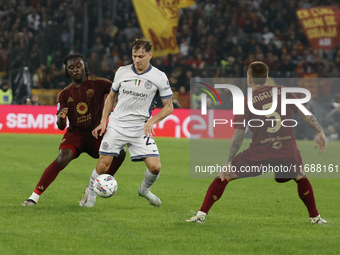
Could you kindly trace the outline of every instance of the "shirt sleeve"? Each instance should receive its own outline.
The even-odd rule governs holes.
[[[58,95],[57,110],[57,114],[59,114],[63,108],[67,108],[68,107],[67,102],[65,99],[66,98],[65,91],[63,91]]]
[[[112,91],[118,93],[120,87],[121,79],[121,69],[122,71],[121,66],[117,71],[114,78],[111,89]]]
[[[159,96],[160,94],[161,99],[172,98],[173,94],[173,93],[171,89],[170,83],[167,77],[163,72],[162,74],[162,78],[161,78],[158,86],[159,92]]]

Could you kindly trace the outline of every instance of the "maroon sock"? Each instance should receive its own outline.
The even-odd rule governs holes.
[[[200,209],[200,211],[204,212],[208,214],[208,212],[213,205],[222,195],[228,182],[229,181],[225,180],[222,183],[221,179],[217,178],[215,178],[211,185],[209,187],[202,205]]]
[[[315,199],[312,186],[307,177],[305,177],[301,179],[295,182],[297,182],[298,193],[300,198],[304,203],[306,206],[308,210],[310,218],[311,217],[315,217],[319,215],[319,213],[316,207]]]
[[[39,181],[34,191],[36,193],[40,196],[55,179],[61,170],[65,168],[63,167],[55,160],[46,168]]]
[[[106,173],[111,175],[114,176],[114,175],[117,171],[123,162],[125,158],[126,154],[125,150],[121,150],[119,155],[118,157],[114,157],[110,166]]]

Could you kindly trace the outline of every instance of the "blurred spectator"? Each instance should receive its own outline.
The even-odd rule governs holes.
[[[39,100],[39,96],[37,95],[32,95],[31,98],[27,98],[26,101],[26,105],[42,105],[42,104]]]
[[[33,32],[37,32],[39,30],[40,22],[40,16],[35,8],[33,8],[32,7],[31,12],[27,17],[27,25],[29,30]]]
[[[127,26],[124,30],[124,32],[128,41],[132,41],[131,40],[138,37],[142,34],[140,29],[138,27],[134,27],[132,22],[128,22],[127,25]]]
[[[87,64],[88,62],[88,67],[92,74],[93,73],[95,75],[99,75],[101,66],[101,62],[97,52],[96,51],[92,51],[94,52],[91,52],[90,59],[89,57]]]
[[[54,87],[53,86],[48,75],[47,67],[43,64],[41,64],[39,68],[38,67],[32,78],[33,82],[33,87],[36,88],[50,89]]]
[[[270,41],[274,39],[275,36],[274,33],[270,32],[268,27],[267,26],[263,28],[263,32],[262,37],[264,41],[265,44],[268,45]]]
[[[177,88],[175,89],[179,91],[181,90],[182,92],[186,91],[186,92],[190,91],[190,80],[193,76],[193,71],[190,69],[187,70],[182,72],[178,78],[178,82],[179,88]]]
[[[327,126],[326,130],[326,134],[328,133],[331,137],[335,139],[340,140],[340,94],[336,94],[332,102],[332,109],[326,116],[326,124]]]
[[[3,80],[1,85],[0,94],[0,104],[11,104],[13,98],[12,91],[9,87],[9,85],[8,80]]]

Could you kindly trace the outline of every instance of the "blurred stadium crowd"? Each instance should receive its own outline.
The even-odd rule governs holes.
[[[190,108],[190,77],[246,77],[246,67],[254,60],[261,60],[270,66],[270,77],[294,78],[303,73],[316,73],[317,77],[338,78],[340,73],[340,47],[326,51],[312,49],[298,21],[295,13],[296,9],[328,5],[339,6],[339,0],[213,0],[197,0],[195,5],[180,11],[180,19],[177,34],[179,54],[152,59],[152,64],[167,74],[177,99],[177,107]],[[9,0],[0,2],[0,73],[3,84],[8,83],[10,72],[27,66],[32,78],[32,89],[62,89],[69,83],[64,74],[63,60],[66,55],[75,51],[85,54],[91,73],[112,79],[116,70],[121,66],[131,63],[131,44],[134,38],[142,34],[131,0],[48,0],[44,1],[34,0]],[[340,85],[332,86],[324,100],[329,101],[324,113],[334,109],[335,95],[340,93]],[[86,36],[84,31],[86,21]],[[84,14],[88,15],[87,20]]]

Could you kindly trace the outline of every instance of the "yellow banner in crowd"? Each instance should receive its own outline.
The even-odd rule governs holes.
[[[142,30],[145,38],[151,41],[153,45],[153,56],[156,57],[165,56],[171,53],[174,54],[179,52],[176,38],[176,34],[179,18],[179,9],[188,7],[194,4],[195,0],[133,0],[133,4]]]
[[[302,27],[311,45],[315,49],[332,49],[340,45],[339,25],[340,13],[338,7],[334,6],[322,6],[306,9],[297,9],[296,13]]]

